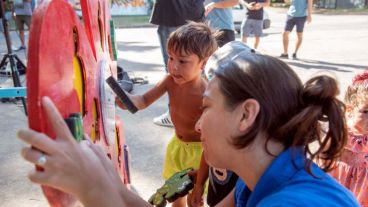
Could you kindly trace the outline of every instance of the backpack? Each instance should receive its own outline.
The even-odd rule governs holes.
[[[117,66],[117,80],[119,84],[122,89],[128,92],[131,92],[133,89],[133,82],[131,78],[130,78],[128,74],[121,66]]]

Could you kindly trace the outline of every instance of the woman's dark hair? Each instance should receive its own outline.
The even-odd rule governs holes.
[[[344,117],[345,108],[343,103],[336,98],[338,91],[338,87],[337,82],[333,78],[323,75],[312,78],[303,85],[296,73],[284,62],[276,58],[264,55],[248,53],[235,57],[232,61],[227,61],[221,65],[215,70],[215,74],[219,81],[220,90],[225,97],[226,102],[226,106],[229,110],[233,110],[237,105],[250,98],[257,100],[260,105],[260,110],[253,126],[242,136],[234,138],[232,144],[238,148],[243,148],[249,145],[256,137],[259,133],[263,133],[267,135],[267,140],[265,145],[266,151],[270,154],[267,148],[267,141],[273,140],[283,144],[285,148],[294,147],[302,147],[306,157],[310,158],[305,165],[307,171],[311,173],[310,169],[311,161],[316,159],[322,161],[322,169],[328,171],[332,169],[334,163],[341,154],[347,140],[347,135]],[[317,150],[312,150],[310,144],[315,141],[318,143]]]

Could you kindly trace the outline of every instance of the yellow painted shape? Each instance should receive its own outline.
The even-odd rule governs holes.
[[[120,149],[119,144],[120,146],[119,133],[120,133],[118,129],[114,130],[116,131],[115,136],[116,142],[115,140],[116,151],[116,155],[119,165],[122,164],[119,162],[121,162],[119,158],[120,154],[121,147]]]
[[[80,59],[75,55],[74,54],[73,61],[73,70],[74,68],[73,81],[74,87],[77,93],[80,105],[80,111],[82,115],[82,118],[85,114],[85,107],[84,109],[85,103],[85,95],[84,78],[82,65]]]

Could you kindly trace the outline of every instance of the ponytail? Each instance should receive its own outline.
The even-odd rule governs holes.
[[[280,127],[276,134],[285,136],[284,132],[292,133],[293,140],[292,138],[291,146],[305,146],[305,155],[312,160],[318,160],[321,164],[321,168],[326,171],[330,171],[334,166],[335,161],[339,158],[347,141],[347,131],[345,123],[345,105],[335,97],[339,93],[337,82],[331,77],[323,75],[315,77],[305,83],[301,96],[301,100],[302,106],[300,112],[298,113],[284,125]],[[308,172],[310,172],[310,168],[311,160],[305,166]],[[315,150],[310,144],[316,142],[317,146]],[[291,131],[287,129],[293,129]]]

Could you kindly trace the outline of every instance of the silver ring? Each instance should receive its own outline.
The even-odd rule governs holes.
[[[41,166],[45,165],[46,161],[47,161],[46,157],[44,153],[42,153],[37,162],[37,165]]]

